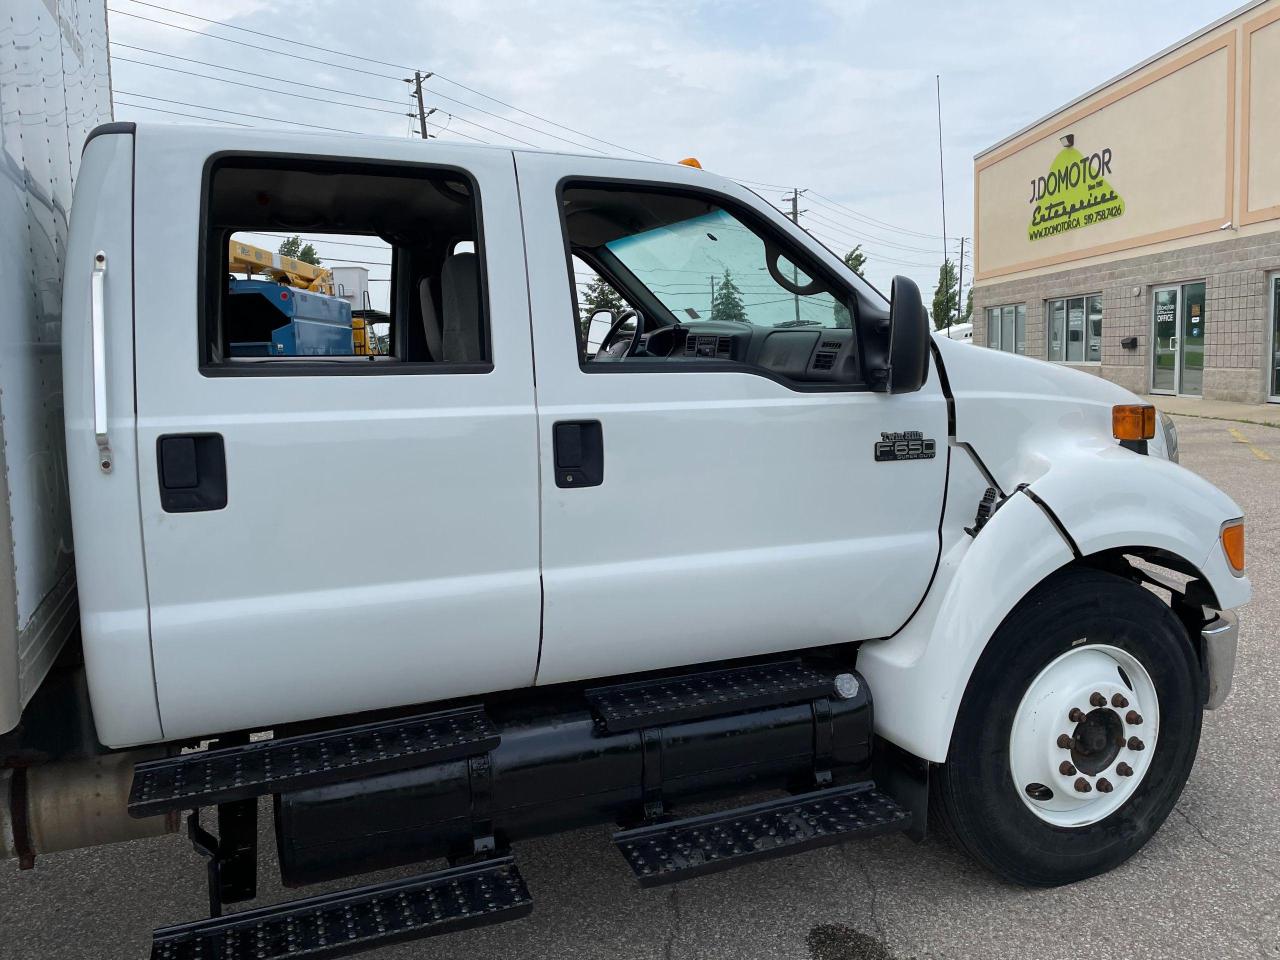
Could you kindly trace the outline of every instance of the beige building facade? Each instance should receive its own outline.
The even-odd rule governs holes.
[[[975,231],[974,343],[1069,365],[1105,377],[1139,393],[1175,394],[1248,402],[1280,402],[1280,0],[1256,0],[976,156],[974,160]]]

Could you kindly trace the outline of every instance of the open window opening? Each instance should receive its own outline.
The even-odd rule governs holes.
[[[490,368],[489,334],[484,286],[483,249],[473,182],[455,171],[330,161],[238,158],[220,160],[211,170],[207,195],[201,364],[206,368],[254,373],[388,371],[408,365],[425,372],[482,372]]]
[[[576,298],[579,340],[583,364],[632,364],[631,369],[653,369],[654,361],[728,369],[750,367],[796,382],[836,385],[860,384],[856,294],[815,267],[768,224],[700,195],[609,184],[570,184],[562,192],[562,209]]]

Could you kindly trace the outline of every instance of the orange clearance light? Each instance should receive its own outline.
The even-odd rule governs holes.
[[[700,163],[695,157],[688,157],[678,161],[679,164],[699,169],[703,169]]]
[[[1221,530],[1221,540],[1226,557],[1233,571],[1238,575],[1243,573],[1245,568],[1245,536],[1243,520],[1229,521]]]
[[[1156,410],[1152,405],[1115,405],[1113,409],[1113,434],[1118,440],[1134,441],[1151,439],[1155,436]]]

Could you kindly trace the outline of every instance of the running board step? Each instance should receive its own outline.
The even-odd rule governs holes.
[[[483,754],[495,748],[501,738],[482,708],[477,706],[412,717],[187,754],[136,764],[128,807],[129,815],[138,818],[372,776],[382,773]]]
[[[533,903],[511,855],[488,861],[406,879],[357,888],[156,930],[153,935],[151,960],[273,960],[277,958],[326,958],[347,955],[397,942],[516,919],[529,915]]]
[[[866,782],[803,794],[712,814],[621,831],[612,838],[643,886],[654,886],[727,869],[748,862],[787,855],[851,839],[904,830],[911,824],[911,814]]]
[[[806,701],[834,695],[834,675],[809,667],[797,659],[591,689],[584,693],[600,725],[609,733],[618,733],[671,723]]]

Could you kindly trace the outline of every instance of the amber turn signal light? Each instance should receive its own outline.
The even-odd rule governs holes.
[[[1156,410],[1152,405],[1115,405],[1113,409],[1113,434],[1118,440],[1134,441],[1151,439],[1155,436]]]
[[[1245,535],[1243,519],[1230,522],[1224,526],[1221,532],[1221,540],[1224,552],[1233,571],[1237,574],[1243,574],[1245,567]]]
[[[694,157],[688,157],[678,161],[678,164],[700,169],[702,169],[700,162]]]

